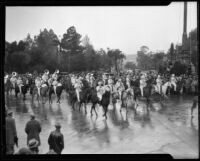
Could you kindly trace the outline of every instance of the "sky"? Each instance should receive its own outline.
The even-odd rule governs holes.
[[[78,33],[82,34],[82,38],[87,34],[92,44],[96,50],[101,48],[105,49],[109,48],[114,49],[119,49],[126,54],[136,54],[140,47],[144,45],[149,47],[151,51],[161,50],[167,52],[172,42],[176,44],[182,42],[183,24],[183,2],[174,2],[167,6],[124,6],[112,7],[108,6],[96,7],[80,7],[76,6],[72,7],[32,7],[6,7],[6,41],[10,42],[23,40],[29,32],[32,38],[45,28],[49,29],[53,29],[54,33],[61,37],[67,30],[71,26],[75,26]],[[188,33],[197,27],[197,2],[188,2],[187,31]]]

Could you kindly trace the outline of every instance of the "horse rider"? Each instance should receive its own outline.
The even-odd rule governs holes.
[[[72,75],[71,78],[71,82],[73,86],[74,86],[76,82],[76,78],[77,79],[75,75]]]
[[[40,90],[42,83],[42,81],[40,77],[38,75],[35,80],[35,84],[38,90],[38,94],[40,97]]]
[[[93,72],[91,75],[90,73],[89,82],[92,88],[93,86],[94,88],[95,77],[94,79]]]
[[[144,96],[143,92],[143,88],[146,87],[147,83],[146,82],[146,78],[145,74],[142,74],[140,80],[140,84],[141,96],[143,97]]]
[[[121,102],[122,99],[122,91],[126,90],[125,89],[123,82],[122,84],[122,80],[123,79],[119,78],[116,83],[115,86],[116,93],[117,91],[119,94],[119,98]]]
[[[45,87],[48,86],[49,72],[50,71],[46,69],[45,68],[44,73],[42,76],[42,83],[41,87]]]
[[[17,83],[17,79],[16,76],[17,78],[17,73],[16,72],[12,72],[12,76],[10,80],[14,88],[15,88],[15,84]]]
[[[156,86],[158,90],[158,93],[161,94],[162,82],[161,76],[159,75],[158,74],[156,81]]]
[[[128,74],[126,78],[126,83],[127,89],[130,89],[131,88],[131,84],[130,75]]]
[[[176,84],[177,80],[176,79],[175,74],[172,74],[171,78],[170,79],[171,84],[174,86],[174,91],[176,91],[177,85]]]
[[[107,77],[105,73],[102,75],[103,85],[106,85],[107,83]]]
[[[109,75],[108,84],[109,88],[110,86],[111,94],[114,90],[114,86],[113,88],[114,85],[114,82],[111,75]]]
[[[82,79],[82,78],[80,75],[78,79],[76,79],[74,86],[76,93],[78,101],[79,103],[80,101],[80,93],[83,86]]]
[[[23,85],[22,77],[20,75],[17,80],[17,84],[19,88],[19,89],[21,95],[22,93],[21,87],[25,85]]]
[[[7,73],[4,77],[4,84],[6,84],[9,77],[9,75]]]
[[[86,77],[85,77],[88,83],[90,82],[90,73],[87,73]]]
[[[52,76],[53,80],[52,86],[53,85],[54,92],[56,95],[56,88],[58,84],[57,78],[58,79],[59,70],[57,69]]]
[[[103,94],[105,93],[105,89],[103,85],[103,81],[99,81],[98,84],[98,86],[96,87],[97,95],[98,99],[99,97],[99,101],[103,100],[102,99]]]

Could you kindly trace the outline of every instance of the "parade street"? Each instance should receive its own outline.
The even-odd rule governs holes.
[[[51,131],[55,129],[54,125],[56,121],[59,121],[61,125],[61,131],[64,136],[64,141],[65,147],[61,154],[108,154],[106,153],[118,154],[171,154],[173,158],[198,158],[199,149],[198,148],[198,107],[194,111],[194,116],[191,120],[190,112],[193,96],[174,96],[164,100],[162,103],[152,103],[149,114],[140,108],[147,105],[140,100],[138,110],[137,114],[131,105],[129,106],[127,116],[124,108],[120,114],[118,105],[115,110],[113,106],[109,106],[107,121],[103,116],[102,106],[97,108],[98,117],[97,118],[94,112],[91,118],[90,111],[91,104],[87,104],[87,113],[86,115],[83,107],[79,113],[78,108],[74,111],[68,103],[67,94],[63,91],[61,99],[61,103],[57,104],[54,96],[52,104],[47,103],[43,105],[40,101],[39,105],[35,99],[32,104],[30,95],[28,94],[25,103],[22,98],[15,98],[14,94],[6,97],[6,104],[8,108],[13,111],[13,116],[16,122],[17,133],[19,140],[19,148],[26,147],[26,134],[24,130],[26,123],[30,118],[30,113],[34,113],[36,117],[36,120],[40,121],[42,129],[40,134],[41,144],[39,147],[39,154],[44,154],[49,150],[48,141],[48,137]],[[15,151],[19,151],[18,150],[15,145]]]

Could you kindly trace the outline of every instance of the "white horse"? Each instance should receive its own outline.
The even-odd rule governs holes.
[[[164,83],[161,87],[161,95],[165,97],[167,97],[166,92],[167,94],[167,88],[170,87],[171,89],[171,85],[170,81],[168,81]],[[159,93],[159,89],[158,89],[157,85],[154,85],[155,92],[158,93]]]

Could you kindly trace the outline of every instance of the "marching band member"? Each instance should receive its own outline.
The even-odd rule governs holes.
[[[175,73],[174,75],[173,73],[170,79],[171,84],[174,85],[174,91],[176,91],[176,87],[177,87],[176,83],[177,81],[175,77]]]
[[[80,102],[80,93],[82,86],[83,88],[82,78],[80,77],[77,79],[76,80],[74,86],[77,96],[78,102]]]
[[[124,84],[122,82],[121,78],[119,78],[115,85],[115,89],[119,94],[120,99],[119,97],[120,101],[121,101],[122,97],[121,99],[122,95],[122,91],[125,90]]]
[[[156,85],[158,89],[158,93],[161,94],[162,80],[159,74],[156,80]]]
[[[102,97],[105,92],[104,86],[103,85],[103,81],[99,81],[98,84],[98,86],[96,88],[97,92],[97,96],[99,99],[100,102],[102,99]]]
[[[141,94],[142,98],[144,96],[143,92],[143,88],[146,87],[147,83],[146,85],[146,78],[144,74],[142,74],[140,81],[140,86]]]

